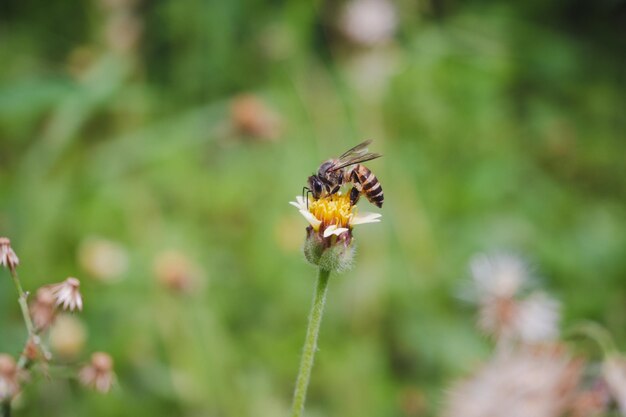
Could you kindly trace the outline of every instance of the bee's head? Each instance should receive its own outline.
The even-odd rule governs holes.
[[[309,177],[308,178],[308,184],[314,198],[317,199],[321,197],[324,188],[324,184],[323,183],[317,175],[313,175]]]

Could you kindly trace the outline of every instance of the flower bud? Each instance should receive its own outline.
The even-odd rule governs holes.
[[[306,228],[307,236],[305,240],[303,250],[306,260],[313,265],[318,266],[324,249],[324,245],[321,237],[315,232],[311,226]]]
[[[326,270],[333,272],[343,272],[351,268],[353,262],[355,250],[352,244],[352,236],[350,231],[343,232],[339,236],[333,235],[327,237],[323,237],[310,226],[307,229],[307,237],[305,241],[303,250],[306,259],[312,264]]]
[[[0,401],[4,401],[12,399],[19,391],[20,389],[18,378],[18,369],[14,359],[10,355],[4,354],[0,354]]]
[[[343,244],[338,242],[323,252],[319,260],[319,267],[321,269],[333,272],[344,272],[348,270],[352,267],[354,258],[355,250],[354,245],[348,244]]]
[[[19,265],[19,260],[12,248],[11,245],[10,239],[4,237],[0,237],[0,266],[6,267],[12,271]]]
[[[47,287],[43,287],[37,290],[35,300],[31,303],[30,310],[32,319],[35,326],[39,331],[47,329],[54,321],[56,315],[55,296],[51,289]]]
[[[79,379],[82,384],[99,392],[104,394],[109,392],[115,380],[115,375],[113,372],[113,360],[109,354],[102,352],[97,352],[92,355],[90,363],[84,366],[79,373]]]

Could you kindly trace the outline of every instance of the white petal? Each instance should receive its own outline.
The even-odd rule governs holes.
[[[329,225],[324,231],[324,237],[326,238],[334,234],[335,235],[339,236],[340,234],[349,230],[348,228],[339,228],[335,225]]]
[[[319,227],[321,221],[316,218],[313,214],[308,211],[307,207],[306,202],[302,196],[296,196],[296,202],[289,202],[292,206],[296,207],[303,216],[316,231]]]
[[[335,225],[331,225],[327,227],[324,232],[324,237],[327,237],[333,234],[333,233],[337,228],[337,226]]]
[[[306,206],[304,201],[302,197],[300,196],[296,196],[296,202],[289,202],[289,204],[299,209],[306,209]]]
[[[300,209],[299,211],[311,225],[314,229],[318,230],[320,223],[321,225],[321,221],[316,218],[313,214],[308,211],[304,209]]]
[[[378,213],[361,213],[357,214],[352,218],[350,223],[352,226],[361,224],[372,223],[380,222],[380,217],[381,219],[382,215]]]

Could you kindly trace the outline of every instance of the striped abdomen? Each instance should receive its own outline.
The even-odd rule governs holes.
[[[382,207],[384,199],[383,189],[379,181],[373,173],[366,167],[360,164],[355,166],[354,171],[355,178],[361,186],[362,192],[371,203],[379,207]]]

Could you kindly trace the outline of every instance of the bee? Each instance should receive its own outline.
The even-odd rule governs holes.
[[[328,160],[321,164],[316,174],[308,177],[308,187],[303,187],[303,195],[305,190],[317,199],[327,195],[332,195],[338,192],[343,184],[353,183],[353,187],[350,192],[350,200],[352,205],[356,204],[363,193],[371,204],[382,207],[384,199],[383,189],[379,181],[371,171],[361,163],[381,157],[379,153],[369,153],[367,148],[372,140],[368,140],[359,144],[345,152],[337,158]]]

